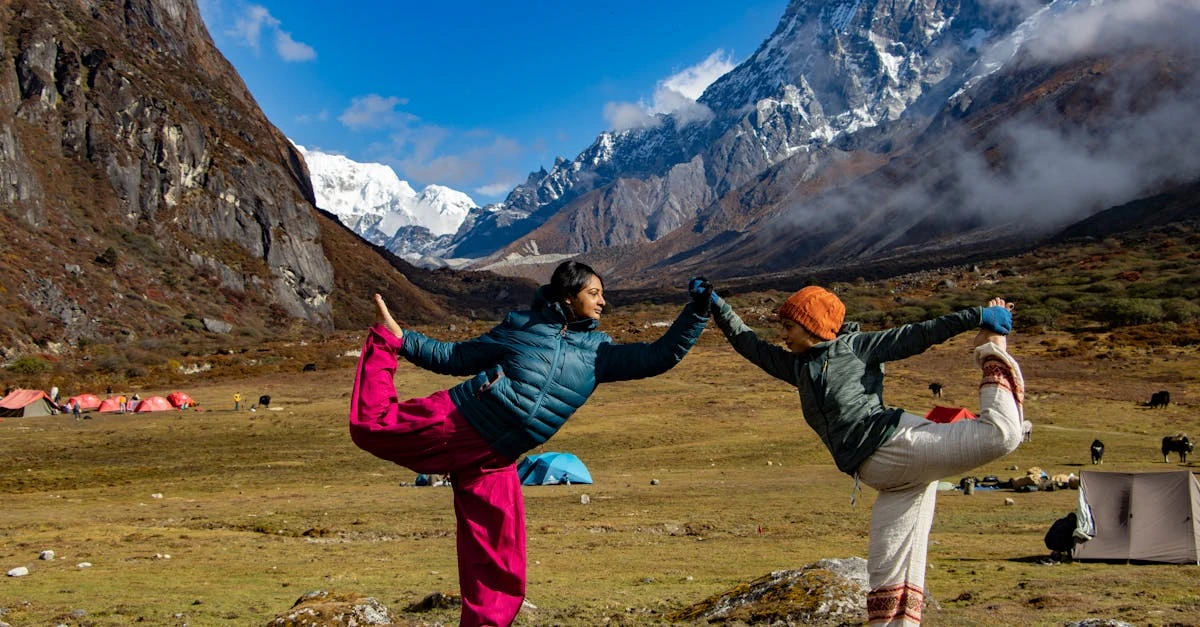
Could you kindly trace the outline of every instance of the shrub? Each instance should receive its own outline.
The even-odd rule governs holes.
[[[117,264],[119,257],[119,253],[115,248],[110,246],[94,259],[96,263],[103,266],[113,267]]]
[[[26,356],[16,360],[7,368],[12,374],[19,375],[36,375],[48,372],[53,368],[52,364],[44,358],[39,356]]]
[[[1163,305],[1163,309],[1166,320],[1178,323],[1185,323],[1200,320],[1200,305],[1183,298],[1170,298]]]
[[[899,325],[919,322],[931,318],[925,308],[917,306],[904,306],[889,313],[889,318],[891,321],[891,325]]]
[[[1109,281],[1101,281],[1093,283],[1082,288],[1082,291],[1092,294],[1110,294],[1122,292],[1123,287]]]
[[[100,372],[108,374],[114,374],[119,373],[124,370],[127,364],[127,360],[123,354],[119,353],[112,353],[100,357],[96,362],[96,367]]]
[[[1037,305],[1026,307],[1022,307],[1014,313],[1015,325],[1024,328],[1053,328],[1058,318],[1061,314],[1061,310],[1046,304],[1042,305]]]
[[[1164,317],[1163,307],[1159,301],[1150,299],[1118,298],[1106,302],[1097,312],[1100,321],[1115,326],[1127,326],[1152,323],[1162,321]]]

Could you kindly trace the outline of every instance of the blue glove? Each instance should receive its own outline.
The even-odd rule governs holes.
[[[980,326],[993,332],[1003,335],[1007,335],[1012,329],[1012,317],[1011,313],[1007,308],[999,306],[992,306],[984,308]]]
[[[718,298],[711,283],[703,277],[694,277],[689,280],[688,289],[689,295],[691,296],[694,309],[698,314],[705,316],[710,315],[710,307],[716,304]]]

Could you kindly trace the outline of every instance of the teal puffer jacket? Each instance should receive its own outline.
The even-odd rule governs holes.
[[[499,325],[477,338],[460,342],[443,342],[406,329],[400,355],[419,367],[441,374],[472,377],[448,390],[457,408],[497,452],[514,460],[525,452],[546,442],[586,401],[599,383],[643,378],[661,374],[680,362],[698,339],[709,317],[696,314],[689,303],[664,335],[652,343],[616,344],[608,334],[596,330],[599,320],[587,319],[569,322],[561,305],[543,300],[539,293],[533,310],[509,313]]]
[[[885,406],[883,398],[884,363],[916,355],[959,334],[980,327],[983,307],[974,307],[926,321],[875,332],[860,332],[858,323],[845,323],[834,339],[820,343],[802,354],[795,354],[786,348],[760,339],[727,304],[721,301],[714,318],[736,351],[769,374],[796,387],[799,393],[804,418],[831,453],[839,470],[853,476],[859,465],[892,436],[904,410]]]

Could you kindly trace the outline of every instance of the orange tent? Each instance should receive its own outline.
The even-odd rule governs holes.
[[[102,400],[97,409],[98,412],[120,412],[120,405],[118,397],[110,397]]]
[[[134,413],[141,413],[157,411],[172,410],[176,409],[167,399],[161,396],[151,396],[138,402]]]
[[[78,401],[81,410],[90,410],[97,409],[101,404],[101,399],[97,396],[93,394],[83,394],[71,397],[67,400],[67,406],[68,408]]]
[[[186,403],[187,407],[192,407],[196,405],[196,403],[187,393],[176,391],[169,393],[166,398],[171,405],[176,408],[182,407]]]
[[[928,420],[939,423],[951,423],[966,419],[975,419],[977,416],[965,408],[957,408],[941,406],[936,406],[925,415]]]

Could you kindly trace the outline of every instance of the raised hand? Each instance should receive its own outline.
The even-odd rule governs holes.
[[[1002,335],[1006,335],[1011,332],[1013,326],[1011,310],[1012,305],[1000,298],[993,298],[984,309],[980,326],[988,330]]]
[[[708,316],[710,312],[710,308],[716,301],[716,297],[713,286],[708,280],[703,277],[694,277],[689,280],[688,287],[688,292],[692,299],[694,310],[701,315]]]

